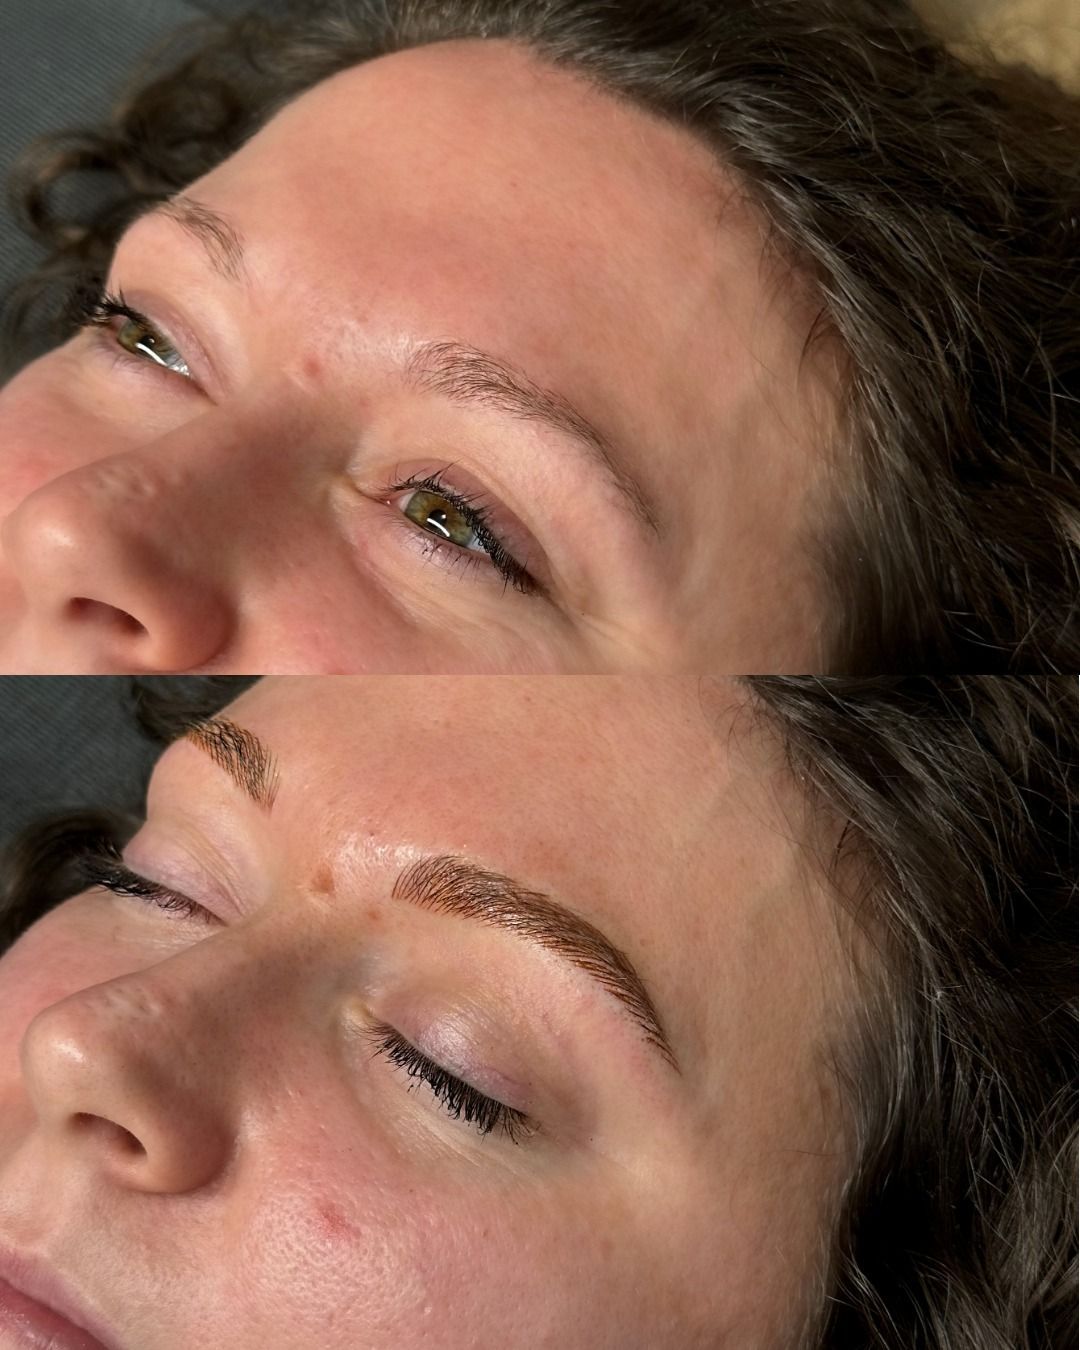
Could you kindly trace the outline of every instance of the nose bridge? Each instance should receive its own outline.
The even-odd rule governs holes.
[[[213,455],[190,444],[183,450],[178,432],[158,443],[80,465],[34,490],[0,525],[0,548],[21,587],[29,619],[43,651],[61,650],[76,662],[85,657],[85,669],[189,669],[212,660],[229,639],[238,601],[231,583],[230,551],[237,543],[236,495],[230,501],[221,481],[213,481]]]
[[[72,995],[38,1013],[26,1029],[21,1048],[24,1081],[42,1130],[68,1150],[75,1146],[129,1184],[148,1190],[188,1190],[207,1183],[226,1165],[234,1149],[245,1084],[267,1082],[275,1061],[268,1024],[291,1004],[287,986],[295,965],[260,942],[254,931],[218,933],[143,970],[131,972]]]
[[[184,453],[176,433],[160,443],[126,450],[79,465],[37,487],[11,513],[2,527],[5,550],[16,556],[24,547],[45,546],[57,552],[78,553],[85,547],[90,530],[108,526],[108,533],[99,533],[97,547],[117,552],[130,550],[146,556],[169,555],[181,562],[196,556],[215,535],[216,494],[209,490],[207,457]],[[197,535],[200,548],[192,546]]]

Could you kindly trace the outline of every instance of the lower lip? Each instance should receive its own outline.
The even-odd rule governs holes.
[[[16,1290],[0,1278],[0,1345],[8,1345],[19,1350],[106,1350],[102,1343],[55,1312]]]

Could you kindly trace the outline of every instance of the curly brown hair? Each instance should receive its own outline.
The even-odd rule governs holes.
[[[1077,778],[1080,766],[1075,678],[827,679],[760,677],[748,682],[786,746],[791,770],[807,795],[840,829],[822,833],[837,844],[820,862],[867,945],[852,948],[865,998],[856,1033],[835,1055],[835,1065],[855,1116],[856,1166],[846,1191],[818,1350],[1063,1350],[1077,1342]]]
[[[27,150],[13,178],[20,219],[50,254],[8,305],[8,327],[18,340],[52,288],[105,270],[120,233],[137,215],[217,166],[292,98],[342,69],[402,49],[457,38],[508,38],[691,131],[740,177],[767,224],[768,248],[814,286],[821,308],[807,344],[838,337],[845,360],[832,518],[816,546],[828,604],[826,670],[848,674],[900,671],[1053,672],[1080,668],[1080,101],[1029,69],[952,52],[902,0],[481,0],[307,0],[279,15],[256,14],[211,26],[139,83],[104,127],[49,138]],[[56,208],[56,187],[74,171],[108,174],[112,190],[97,211]]]
[[[757,677],[748,679],[751,721],[784,744],[792,774],[812,804],[813,848],[836,896],[869,944],[851,944],[862,997],[853,1032],[832,1052],[855,1139],[855,1165],[841,1202],[827,1281],[795,1343],[799,1350],[1062,1350],[1076,1344],[1077,1160],[1076,895],[1078,735],[1076,681],[1061,677],[878,678]],[[43,821],[21,833],[0,860],[0,953],[41,915],[83,887],[77,856],[87,848],[120,847],[139,825],[130,814],[89,809]],[[161,744],[217,711],[250,680],[150,677],[132,681],[140,723]]]

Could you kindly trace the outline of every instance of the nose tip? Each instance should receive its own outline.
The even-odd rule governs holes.
[[[213,550],[199,535],[197,513],[184,513],[161,495],[144,491],[118,500],[115,492],[102,491],[90,473],[75,471],[34,491],[2,522],[0,548],[24,596],[25,649],[33,652],[33,667],[73,673],[184,671],[207,666],[227,647],[233,628],[233,608],[216,575]]]

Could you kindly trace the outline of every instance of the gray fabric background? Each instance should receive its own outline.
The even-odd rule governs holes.
[[[131,811],[140,811],[149,772],[161,749],[138,731],[127,700],[127,677],[71,677],[0,677],[0,848],[21,828],[41,816],[65,809],[110,807]]]
[[[253,8],[280,8],[287,0],[0,0],[0,178],[4,187],[0,202],[0,309],[15,282],[26,275],[39,256],[37,248],[14,225],[7,192],[8,173],[17,154],[33,137],[49,132],[93,126],[105,116],[140,60],[170,32],[208,15],[230,16]],[[34,345],[21,356],[28,361],[41,347]]]
[[[140,731],[132,711],[130,678],[126,676],[16,677],[0,677],[0,850],[19,829],[44,816],[74,808],[110,808],[141,814],[149,772],[163,748]],[[154,677],[152,683],[175,697],[204,687],[199,676]],[[230,690],[214,698],[215,709],[237,696],[253,678],[234,681]]]

